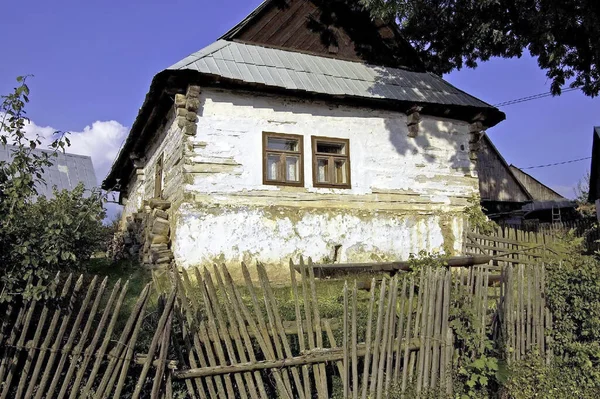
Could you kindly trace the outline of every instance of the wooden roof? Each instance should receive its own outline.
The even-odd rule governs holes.
[[[526,189],[533,199],[535,201],[550,201],[565,200],[565,198],[549,187],[540,182],[532,176],[513,165],[510,165],[511,172],[521,183]]]
[[[517,202],[522,203],[532,201],[533,199],[521,182],[515,176],[512,172],[508,164],[499,152],[487,135],[484,135],[478,155],[477,168],[479,179],[481,201],[506,202]]]
[[[381,20],[373,20],[368,12],[357,1],[347,0],[266,0],[250,15],[224,35],[220,39],[231,40],[323,56],[384,66],[424,71],[423,65],[415,51],[409,43],[401,37],[395,23],[387,23]]]

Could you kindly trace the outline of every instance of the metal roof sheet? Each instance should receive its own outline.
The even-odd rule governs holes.
[[[424,103],[492,108],[492,106],[458,89],[434,74],[387,67],[367,65],[362,63],[342,60],[223,40],[219,40],[214,43],[171,66],[169,70],[193,70],[198,72],[249,83],[256,83],[285,89],[305,91],[331,95],[338,95],[342,94],[359,97],[409,101]]]
[[[56,186],[58,190],[72,190],[82,181],[85,188],[90,190],[98,187],[98,184],[93,166],[91,157],[73,154],[63,153],[59,152],[56,158],[52,158],[53,164],[51,167],[46,167],[42,176],[46,183],[37,187],[38,194],[49,198],[53,198],[53,187]],[[15,147],[8,145],[6,146],[0,146],[0,161],[10,162]],[[44,152],[49,153],[49,151],[36,149],[33,153],[40,155]]]

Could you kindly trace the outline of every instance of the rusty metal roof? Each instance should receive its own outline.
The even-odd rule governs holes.
[[[421,103],[489,108],[494,107],[456,88],[438,76],[427,72],[419,72],[373,65],[254,45],[237,42],[219,40],[199,51],[194,53],[168,68],[170,70],[190,70],[246,83],[254,83],[279,88],[331,95],[338,95],[367,98],[406,101]]]

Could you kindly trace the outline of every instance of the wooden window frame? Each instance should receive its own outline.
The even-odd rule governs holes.
[[[319,136],[311,136],[312,148],[313,184],[314,187],[323,188],[329,188],[348,189],[352,188],[351,183],[351,173],[350,150],[350,146],[349,139],[338,138]],[[347,183],[340,184],[330,183],[320,183],[318,180],[318,157],[329,157],[329,164],[330,174],[334,173],[335,168],[331,167],[335,159],[343,159],[346,163]],[[346,153],[343,155],[337,155],[329,153],[317,153],[317,144],[319,141],[331,143],[339,143],[345,145]],[[333,181],[332,176],[330,176],[330,180]]]
[[[304,137],[302,135],[277,133],[271,132],[263,132],[263,184],[266,185],[304,187],[304,145],[303,141]],[[281,165],[283,176],[285,176],[285,155],[293,155],[299,157],[299,180],[296,182],[273,180],[267,179],[268,173],[268,154],[279,154],[281,158]],[[271,137],[285,139],[298,140],[298,151],[270,150],[267,148],[268,138]]]
[[[154,198],[162,199],[163,195],[164,185],[164,154],[160,154],[160,155],[157,159],[155,166],[154,181]]]

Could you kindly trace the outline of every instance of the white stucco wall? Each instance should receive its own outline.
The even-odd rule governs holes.
[[[430,251],[442,250],[444,246],[460,251],[463,224],[460,211],[478,188],[476,175],[468,153],[468,123],[424,116],[418,138],[409,138],[404,113],[345,106],[278,97],[203,88],[196,136],[192,138],[193,155],[184,167],[189,184],[185,185],[186,199],[180,208],[174,240],[174,252],[179,265],[190,266],[219,261],[232,262],[257,260],[276,265],[302,254],[319,261],[333,255],[333,246],[340,245],[340,262],[373,259],[403,259],[422,249]],[[304,135],[304,188],[262,185],[262,135],[263,131]],[[350,139],[352,189],[313,188],[312,181],[311,135]]]

